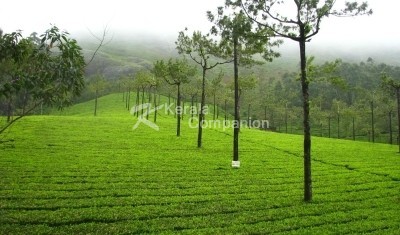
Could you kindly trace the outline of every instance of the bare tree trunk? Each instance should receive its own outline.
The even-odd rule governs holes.
[[[239,142],[240,122],[239,101],[239,85],[238,64],[238,53],[237,49],[238,45],[238,39],[236,36],[234,39],[234,107],[234,116],[235,114],[234,123],[234,128],[233,149],[233,161],[238,161],[239,159]]]
[[[95,103],[94,112],[94,116],[97,116],[97,112],[98,98],[98,89],[96,89],[95,94]]]
[[[374,103],[372,100],[370,104],[371,106],[371,124],[372,138],[372,142],[375,143],[375,133],[374,118]]]
[[[181,106],[181,98],[180,89],[180,85],[178,82],[177,87],[177,105],[176,109],[177,125],[177,134],[178,138],[180,136],[181,118],[181,111],[182,113]]]
[[[169,92],[168,99],[168,106],[169,108],[170,107],[171,99],[171,95]],[[168,108],[167,110],[167,114],[170,115],[170,109]]]
[[[130,88],[127,88],[125,99],[125,108],[129,109],[128,108],[128,94],[130,90]]]
[[[396,87],[397,101],[398,117],[398,130],[397,143],[399,146],[399,154],[400,152],[400,87]]]
[[[355,141],[356,140],[355,133],[356,135],[355,130],[355,117],[352,118],[352,122],[353,136],[353,141]]]
[[[329,114],[328,119],[328,138],[331,138],[331,117]]]
[[[204,115],[203,111],[205,104],[205,81],[207,64],[205,63],[203,68],[202,83],[201,101],[200,106],[199,119],[198,130],[198,134],[197,147],[200,148],[202,147],[202,134]]]
[[[130,105],[130,101],[131,97],[130,99],[131,95],[131,91],[130,88],[129,88],[127,96],[127,109],[129,110]]]
[[[320,137],[323,137],[323,125],[321,121],[320,126]]]
[[[149,118],[149,114],[150,110],[151,106],[150,108],[151,104],[151,87],[149,87],[148,96],[148,103],[146,117],[147,121]]]
[[[138,118],[139,116],[139,112],[138,107],[140,104],[140,88],[137,88],[136,94],[135,107],[135,113]]]
[[[144,92],[145,88],[143,86],[142,88],[142,94],[141,103],[142,107],[141,112],[141,116],[143,116],[144,110],[143,112],[144,108],[143,107],[144,105],[145,91]]]
[[[157,100],[157,95],[155,91],[154,96],[154,108],[155,106],[154,115],[154,123],[156,123],[157,119],[157,109],[158,111],[157,107],[160,102],[160,95],[158,95],[158,103]]]
[[[224,126],[226,124],[227,118],[227,101],[225,98],[224,111]]]
[[[288,116],[287,107],[287,103],[285,106],[285,132],[288,133]]]
[[[340,114],[338,111],[337,116],[337,138],[340,139]]]
[[[249,102],[248,107],[247,117],[248,116],[247,118],[248,128],[251,128],[251,116],[250,112],[251,108],[251,104]]]
[[[393,144],[393,140],[392,125],[392,110],[390,110],[389,113],[389,143],[392,144]]]
[[[304,130],[304,200],[309,203],[312,199],[312,188],[311,165],[311,141],[310,120],[309,115],[310,111],[309,104],[309,81],[307,80],[306,63],[306,47],[304,27],[301,27],[301,31],[300,34],[302,38],[299,43],[300,47],[301,76],[301,81],[303,100],[303,112],[304,118],[303,122]]]

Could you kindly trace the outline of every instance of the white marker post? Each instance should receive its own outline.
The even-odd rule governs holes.
[[[240,168],[240,161],[232,161],[232,168]]]

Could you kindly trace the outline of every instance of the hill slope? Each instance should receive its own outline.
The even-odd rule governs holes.
[[[100,98],[99,116],[93,117],[91,112],[93,103],[89,102],[72,107],[60,115],[26,117],[7,134],[14,141],[0,144],[0,234],[33,233],[188,233],[195,234],[260,233],[305,234],[349,233],[398,234],[400,228],[399,209],[400,172],[398,167],[400,162],[395,146],[318,138],[313,138],[313,151],[314,203],[302,203],[302,136],[288,135],[241,128],[241,168],[236,170],[230,168],[231,156],[232,129],[204,128],[204,148],[196,149],[196,129],[191,127],[186,117],[183,121],[181,138],[175,136],[175,120],[173,116],[160,111],[157,123],[160,129],[156,131],[143,123],[133,131],[132,126],[139,120],[126,112],[119,93]]]
[[[139,70],[151,67],[156,60],[169,58],[178,56],[174,42],[176,38],[161,37],[140,34],[136,35],[128,35],[120,34],[109,43],[101,48],[98,55],[93,62],[87,69],[88,74],[100,72],[110,79],[115,79],[127,74],[134,73]],[[387,45],[373,45],[366,47],[365,44],[359,45],[332,45],[309,43],[307,48],[309,56],[314,55],[318,62],[332,61],[339,58],[346,62],[355,63],[365,61],[370,57],[374,59],[377,63],[385,63],[390,65],[399,66],[400,56],[400,47],[395,47]],[[281,53],[281,57],[276,59],[271,63],[267,63],[261,66],[257,66],[253,69],[268,77],[278,77],[285,73],[290,72],[298,71],[299,59],[298,45],[292,41],[287,41],[280,47],[275,50]],[[97,43],[93,43],[93,38],[82,38],[80,42],[88,58],[93,52],[97,47]],[[232,65],[224,65],[226,69]]]

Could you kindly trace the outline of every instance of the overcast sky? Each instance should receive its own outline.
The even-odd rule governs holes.
[[[0,27],[6,32],[10,32],[20,28],[27,33],[34,31],[40,33],[49,28],[51,23],[72,33],[79,32],[88,33],[87,27],[94,31],[101,30],[105,25],[109,25],[111,32],[116,33],[123,31],[134,33],[138,32],[153,33],[163,37],[167,35],[176,37],[179,31],[185,28],[205,30],[209,28],[205,11],[210,10],[215,11],[217,6],[223,5],[224,0],[117,0],[106,1],[78,0],[61,1],[39,0],[9,0],[0,2]],[[383,45],[400,45],[400,27],[394,24],[399,21],[397,16],[400,6],[400,0],[367,0],[374,11],[374,15],[351,18],[340,18],[330,17],[323,22],[320,34],[312,40],[318,43],[327,43],[339,45],[345,44],[378,46]],[[344,0],[337,0],[338,7],[343,5]]]

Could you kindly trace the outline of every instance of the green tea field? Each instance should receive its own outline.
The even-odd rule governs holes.
[[[283,134],[243,128],[240,135],[240,169],[232,169],[232,129],[204,128],[202,149],[197,149],[197,129],[190,128],[187,115],[183,119],[181,137],[176,137],[174,116],[160,111],[157,121],[159,132],[142,123],[136,129],[132,129],[138,119],[125,108],[121,93],[102,97],[99,101],[98,117],[93,116],[93,102],[82,103],[62,111],[54,111],[52,115],[34,116],[23,118],[3,134],[0,149],[0,234],[236,234],[400,234],[400,156],[397,146],[314,137],[312,146],[313,198],[311,203],[303,203],[303,177],[302,136]]]

